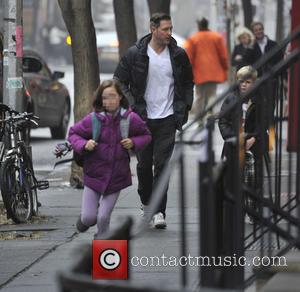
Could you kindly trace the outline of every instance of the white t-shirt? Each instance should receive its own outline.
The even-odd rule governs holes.
[[[157,119],[164,118],[174,113],[173,109],[174,89],[174,81],[173,72],[171,64],[170,55],[168,47],[166,47],[159,55],[148,45],[147,53],[149,57],[149,63],[147,83],[144,99],[145,99],[147,105],[146,109],[147,111],[147,115],[149,119]]]
[[[261,51],[262,54],[266,53],[265,52],[265,48],[267,44],[268,39],[267,38],[265,35],[264,38],[262,40],[258,41],[257,42]]]

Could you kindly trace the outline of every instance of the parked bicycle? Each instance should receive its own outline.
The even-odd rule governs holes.
[[[31,152],[31,148],[25,141],[24,133],[33,126],[37,127],[38,125],[37,121],[39,118],[31,113],[24,112],[20,113],[11,109],[7,106],[2,104],[1,109],[4,113],[4,118],[0,120],[0,123],[2,127],[2,141],[4,141],[4,148],[0,157],[1,165],[0,169],[1,185],[1,192],[7,213],[7,218],[11,218],[16,223],[24,223],[31,219],[32,215],[38,215],[38,210],[37,189],[45,189],[49,187],[48,181],[37,181],[33,167]]]

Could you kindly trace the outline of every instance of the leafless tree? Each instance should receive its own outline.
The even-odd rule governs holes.
[[[281,41],[284,37],[284,1],[282,0],[277,0],[277,13],[276,30],[276,41]]]
[[[157,12],[163,12],[169,14],[170,14],[170,4],[171,0],[148,0],[148,3],[150,15]]]
[[[137,35],[134,14],[134,5],[133,0],[113,0],[113,4],[115,16],[116,27],[119,43],[119,54],[121,58],[129,47],[135,43],[137,39]]]
[[[248,28],[250,29],[251,28],[251,24],[253,20],[253,17],[252,4],[251,0],[242,0],[242,5],[244,13],[244,25]]]
[[[91,10],[91,0],[57,0],[61,9],[63,18],[72,40],[72,52],[74,68],[74,119],[77,121],[90,111],[92,106],[93,94],[99,83],[99,68],[97,52],[95,31],[92,19]],[[70,181],[72,185],[79,186],[82,182],[82,169],[73,162]]]

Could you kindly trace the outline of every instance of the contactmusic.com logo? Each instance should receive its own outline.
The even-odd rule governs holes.
[[[93,240],[93,264],[92,275],[93,279],[128,279],[128,245],[127,240]]]

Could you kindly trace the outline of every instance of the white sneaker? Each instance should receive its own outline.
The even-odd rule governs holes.
[[[153,216],[153,223],[154,227],[158,229],[162,229],[166,228],[167,225],[163,214],[160,212],[159,212]]]

